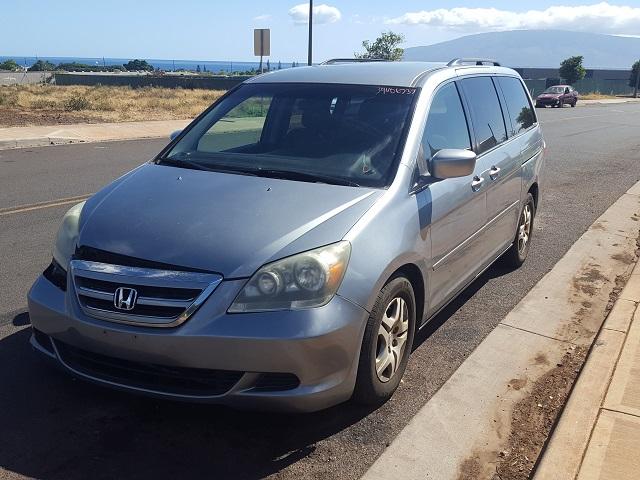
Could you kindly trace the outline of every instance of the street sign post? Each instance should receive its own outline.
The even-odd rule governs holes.
[[[254,55],[260,57],[260,68],[261,74],[263,71],[263,56],[270,56],[270,29],[254,29]]]

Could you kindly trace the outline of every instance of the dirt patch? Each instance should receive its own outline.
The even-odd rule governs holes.
[[[512,389],[517,391],[520,390],[525,387],[527,383],[527,379],[518,379],[514,378],[509,381],[508,387],[512,388]]]
[[[537,355],[534,360],[536,365],[548,365],[549,363],[549,361],[546,355],[541,353]]]
[[[460,471],[459,473],[458,480],[474,480],[479,478],[482,472],[482,468],[478,457],[473,457],[465,460],[460,467]]]
[[[581,347],[575,347],[567,351],[560,362],[551,370],[545,374],[532,385],[530,393],[516,404],[512,414],[511,423],[511,430],[506,447],[498,455],[494,480],[523,480],[528,478],[562,407],[565,403],[571,388],[584,362],[587,350]]]
[[[623,252],[625,253],[620,253],[612,255],[611,258],[614,260],[619,261],[625,264],[629,265],[633,263],[635,263],[636,259],[635,255],[629,252]]]
[[[617,275],[615,279],[615,285],[609,295],[609,299],[607,305],[605,309],[605,315],[612,309],[620,294],[624,288],[629,278],[630,274],[623,274],[621,275]]]
[[[580,292],[592,297],[597,293],[599,289],[598,284],[608,282],[608,280],[598,269],[596,265],[590,265],[589,268],[573,279],[573,286],[576,291]]]
[[[0,122],[0,127],[33,126],[43,126],[64,124],[85,123],[97,123],[91,116],[61,110],[39,111],[34,111],[15,109],[1,108],[0,112],[2,119]]]

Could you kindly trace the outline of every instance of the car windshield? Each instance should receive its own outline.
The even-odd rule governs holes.
[[[565,87],[557,86],[552,86],[554,87],[550,87],[545,90],[544,93],[560,94],[564,93]]]
[[[383,187],[390,183],[395,173],[406,126],[409,121],[418,89],[401,87],[319,84],[250,83],[242,85],[211,108],[158,162],[189,168],[358,186]]]

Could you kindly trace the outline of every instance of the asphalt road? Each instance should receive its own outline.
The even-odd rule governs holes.
[[[164,144],[163,140],[65,146],[0,152],[0,400],[0,478],[33,477],[45,479],[205,477],[214,478],[358,478],[421,407],[428,400],[503,317],[558,260],[599,215],[640,178],[640,105],[627,104],[538,111],[548,143],[546,181],[529,259],[522,269],[510,272],[494,266],[419,334],[403,383],[392,400],[374,412],[347,404],[311,415],[298,416],[236,411],[227,408],[162,402],[114,392],[73,380],[40,361],[28,346],[28,316],[25,312],[25,295],[34,278],[48,264],[55,230],[68,205],[33,209],[5,215],[2,209],[87,194],[153,155]]]

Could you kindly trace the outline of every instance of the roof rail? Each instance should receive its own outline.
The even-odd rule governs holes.
[[[347,63],[355,63],[378,62],[385,62],[390,60],[379,58],[333,58],[335,59],[330,59],[323,62],[319,65],[331,65]]]
[[[500,66],[500,63],[492,59],[476,58],[455,58],[446,65],[450,67],[453,66],[457,66],[467,64],[474,64],[477,66],[481,66],[485,64],[491,64],[494,66]]]

